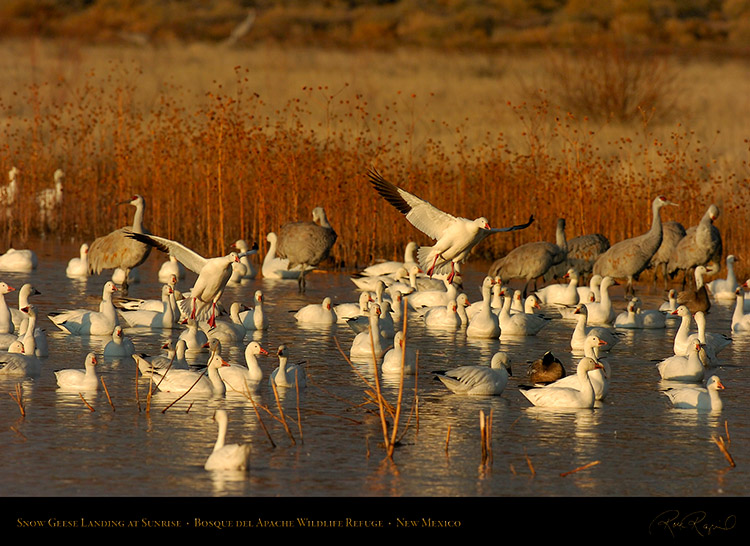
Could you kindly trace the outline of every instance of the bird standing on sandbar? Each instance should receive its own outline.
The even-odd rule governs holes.
[[[437,208],[413,194],[396,186],[383,178],[377,170],[371,168],[369,172],[370,181],[379,194],[405,216],[408,221],[418,229],[437,242],[431,247],[424,246],[419,248],[417,256],[420,267],[429,275],[448,273],[448,283],[453,281],[457,265],[466,261],[472,249],[488,236],[494,233],[519,230],[528,227],[534,221],[533,214],[527,223],[503,228],[491,228],[486,218],[480,217],[474,220],[454,216]]]

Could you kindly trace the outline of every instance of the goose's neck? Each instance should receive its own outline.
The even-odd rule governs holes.
[[[711,403],[711,410],[721,410],[723,406],[718,390],[715,388],[709,388],[708,390]]]
[[[213,364],[208,367],[208,377],[213,387],[215,394],[220,394],[225,392],[225,388],[224,383],[219,374],[217,369],[217,365]]]
[[[736,296],[736,303],[732,318],[732,321],[735,322],[741,320],[744,315],[744,297],[742,293],[741,293]]]
[[[736,286],[737,284],[737,280],[734,268],[734,263],[730,261],[730,262],[727,263],[727,280],[732,286]]]
[[[214,452],[224,447],[227,429],[227,423],[222,419],[219,423],[219,427],[218,432],[217,439],[214,446]]]

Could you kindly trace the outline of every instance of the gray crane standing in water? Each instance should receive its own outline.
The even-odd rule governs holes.
[[[718,267],[713,273],[717,273],[721,266],[722,240],[719,230],[713,223],[719,215],[719,209],[715,204],[711,204],[706,211],[697,226],[693,226],[687,230],[684,238],[679,241],[670,256],[667,268],[668,275],[673,278],[679,271],[683,271],[683,290],[685,287],[689,270],[701,265],[706,265],[713,260]]]
[[[661,244],[663,236],[663,231],[660,211],[664,205],[677,205],[662,196],[657,196],[652,203],[652,221],[650,229],[642,235],[623,240],[613,245],[596,260],[592,272],[603,277],[608,276],[618,279],[627,278],[626,295],[634,295],[633,282],[641,272],[645,270]]]
[[[135,207],[135,212],[132,227],[121,228],[94,240],[89,247],[88,257],[90,274],[99,274],[102,270],[119,268],[124,271],[125,279],[122,284],[121,290],[123,295],[127,295],[128,287],[128,276],[131,270],[143,263],[148,257],[151,251],[151,246],[127,236],[126,229],[130,229],[133,233],[148,234],[143,225],[143,219],[145,207],[145,201],[142,196],[136,194],[129,200],[117,204],[129,204]]]
[[[498,276],[505,282],[517,278],[523,278],[526,282],[523,289],[523,297],[526,297],[529,284],[545,274],[549,268],[566,260],[568,249],[565,232],[565,219],[559,218],[556,224],[556,244],[545,241],[530,242],[517,247],[504,256],[493,263],[489,271],[489,276],[493,277]]]
[[[574,268],[581,278],[587,275],[591,274],[596,259],[604,252],[609,249],[610,245],[609,240],[603,235],[599,233],[591,233],[578,236],[568,240],[567,243],[568,250],[566,259],[559,264],[553,266],[548,269],[544,276],[544,281],[548,282],[552,280],[563,278],[570,268]]]
[[[337,234],[329,223],[325,211],[322,207],[315,207],[312,212],[313,221],[301,221],[288,223],[281,226],[277,236],[277,246],[276,250],[277,256],[289,260],[288,269],[300,268],[301,272],[298,278],[299,291],[304,293],[306,286],[305,277],[309,269],[314,268],[329,256],[330,251],[337,239]]]
[[[686,229],[678,222],[674,221],[662,222],[663,237],[661,245],[650,261],[649,268],[653,268],[654,272],[653,277],[653,285],[656,285],[659,270],[661,270],[664,284],[664,288],[666,291],[668,280],[668,265],[670,258],[678,244],[686,236]]]

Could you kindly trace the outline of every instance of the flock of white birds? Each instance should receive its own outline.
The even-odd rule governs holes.
[[[532,405],[565,408],[593,408],[606,398],[613,369],[605,356],[619,343],[617,329],[663,329],[671,319],[681,321],[673,343],[674,355],[657,364],[655,373],[676,385],[664,391],[675,407],[720,412],[722,383],[716,375],[717,354],[731,342],[730,336],[706,331],[706,304],[700,293],[716,299],[736,298],[732,333],[750,330],[742,287],[735,277],[733,255],[726,257],[727,277],[706,283],[702,279],[722,251],[711,247],[701,262],[670,265],[670,272],[695,269],[695,286],[672,291],[661,309],[645,309],[633,292],[633,281],[650,265],[664,239],[659,209],[672,203],[660,196],[652,201],[652,227],[642,235],[614,244],[592,259],[588,270],[568,266],[563,280],[526,293],[529,286],[553,267],[578,264],[564,234],[565,221],[558,222],[557,243],[529,243],[495,263],[481,285],[481,300],[471,304],[462,289],[461,268],[475,246],[491,234],[526,229],[533,221],[505,228],[491,228],[486,218],[471,220],[453,216],[388,181],[373,169],[368,175],[373,188],[419,230],[435,241],[432,246],[407,245],[403,261],[380,261],[352,276],[357,302],[333,304],[330,298],[300,308],[294,315],[297,323],[319,325],[348,324],[356,334],[348,354],[353,361],[378,361],[383,374],[417,374],[417,355],[400,329],[405,314],[429,328],[463,331],[467,338],[495,339],[504,336],[535,336],[553,320],[573,319],[570,348],[581,355],[575,374],[570,375],[551,353],[530,365],[521,392]],[[69,278],[84,277],[112,268],[114,278],[105,282],[97,308],[61,310],[47,314],[54,325],[70,335],[111,336],[102,357],[132,357],[142,373],[163,391],[211,396],[250,389],[265,379],[256,357],[267,352],[256,340],[245,345],[245,363],[227,363],[222,357],[222,344],[242,344],[250,331],[269,329],[269,317],[263,308],[263,293],[257,289],[251,309],[235,302],[225,309],[220,300],[226,285],[257,277],[301,279],[327,257],[337,237],[321,208],[315,208],[313,222],[295,222],[295,230],[268,234],[269,249],[258,269],[248,258],[258,251],[239,239],[230,255],[207,259],[180,243],[150,234],[143,226],[144,198],[136,196],[126,202],[136,207],[134,224],[105,236],[111,253],[128,245],[139,253],[122,271],[108,255],[96,258],[106,264],[97,271],[91,266],[91,249],[104,246],[100,240],[80,245],[80,255],[69,260],[65,273]],[[15,289],[0,281],[0,375],[37,377],[43,370],[42,359],[49,355],[45,331],[37,322],[37,310],[30,300],[38,291],[29,283],[20,288],[18,308],[11,308],[5,297]],[[511,356],[501,350],[487,364],[465,365],[434,374],[447,388],[459,395],[502,395],[511,373]],[[169,255],[157,275],[163,286],[160,298],[151,300],[118,296],[122,282],[138,282],[137,267],[154,247]],[[250,450],[246,445],[226,444],[227,414],[217,411],[218,439],[205,468],[246,468]],[[128,328],[181,329],[178,339],[165,345],[166,354],[149,357],[138,353],[126,334]],[[305,366],[288,362],[287,349],[283,345],[275,352],[280,362],[267,381],[275,388],[302,389],[307,385]],[[88,353],[82,369],[54,371],[60,389],[98,389],[97,355]],[[31,271],[38,265],[34,251],[9,249],[0,259],[0,271]],[[62,199],[62,171],[57,171],[54,189],[39,195],[40,215],[53,224],[56,198]],[[693,243],[718,235],[712,222],[719,214],[713,204],[693,234]],[[626,280],[630,300],[624,312],[615,312],[609,290],[618,280]],[[10,206],[18,190],[15,168],[1,192]],[[209,350],[205,366],[190,365],[186,353]],[[198,276],[190,290],[182,292],[176,286],[190,270]],[[526,262],[536,261],[531,276],[513,258],[524,254]],[[525,281],[522,291],[511,288],[513,278]],[[315,257],[302,259],[293,252],[309,253],[314,246]],[[591,277],[587,284],[580,283],[583,274]],[[276,255],[279,247],[285,248],[287,255]]]

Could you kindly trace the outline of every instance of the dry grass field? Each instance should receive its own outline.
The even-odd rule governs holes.
[[[712,201],[718,205],[725,252],[745,257],[750,246],[750,212],[746,204],[750,179],[750,62],[740,58],[625,57],[615,48],[604,47],[579,57],[556,51],[517,53],[450,53],[421,49],[353,52],[268,46],[232,48],[197,43],[156,47],[88,46],[71,41],[14,40],[0,43],[0,134],[0,166],[6,174],[13,165],[20,169],[20,195],[5,221],[5,245],[19,246],[40,231],[34,193],[52,185],[52,174],[59,166],[67,172],[66,198],[54,233],[68,240],[85,241],[126,223],[133,211],[113,205],[136,192],[147,198],[146,223],[152,232],[181,240],[206,254],[220,254],[240,236],[266,245],[265,235],[287,221],[310,218],[312,207],[323,205],[340,237],[332,257],[340,267],[355,268],[379,257],[398,257],[408,239],[428,242],[372,191],[365,176],[372,164],[387,177],[445,209],[466,217],[486,216],[497,226],[520,222],[533,213],[538,221],[526,231],[493,237],[478,247],[478,258],[491,258],[522,242],[553,238],[556,217],[568,219],[568,237],[597,231],[616,241],[648,229],[651,199],[660,192],[681,205],[663,216],[694,226]],[[740,260],[739,274],[749,272]]]

